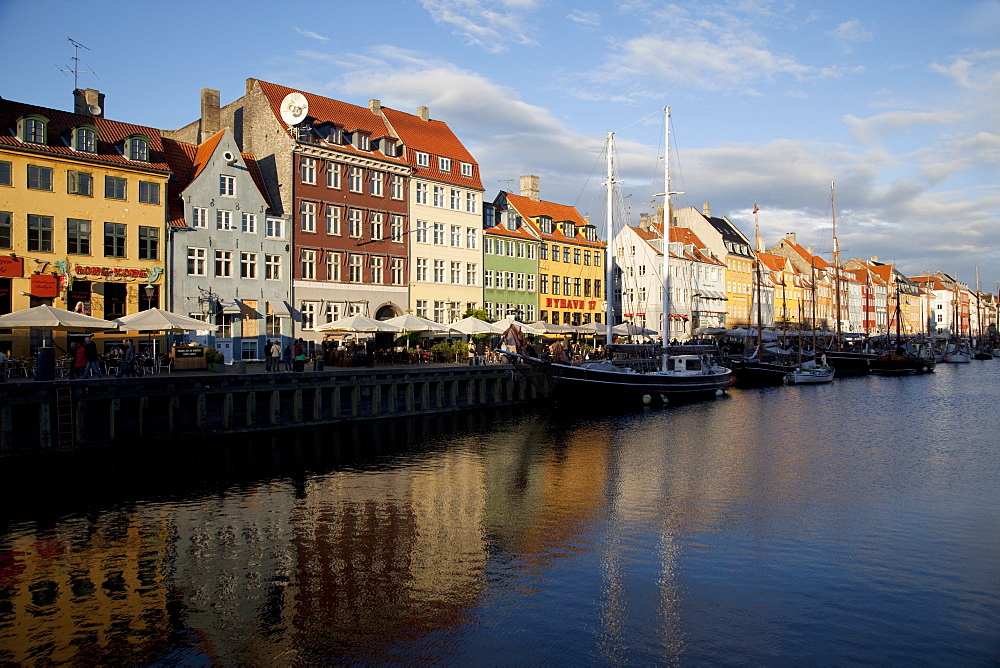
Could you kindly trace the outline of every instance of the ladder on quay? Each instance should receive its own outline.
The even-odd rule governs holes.
[[[73,450],[74,444],[73,413],[72,388],[69,382],[63,381],[55,383],[56,401],[56,431],[58,450],[63,451]]]

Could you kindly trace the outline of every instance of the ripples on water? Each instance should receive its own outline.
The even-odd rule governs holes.
[[[847,378],[826,386],[737,391],[715,402],[609,416],[575,415],[566,406],[540,412],[486,412],[178,446],[152,451],[143,446],[41,464],[4,461],[0,553],[0,661],[25,664],[306,665],[321,663],[783,665],[995,665],[1000,659],[1000,475],[996,400],[1000,361],[942,366],[931,376]]]

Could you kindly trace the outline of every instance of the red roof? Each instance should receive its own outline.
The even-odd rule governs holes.
[[[160,131],[156,129],[117,121],[0,99],[0,126],[8,131],[0,132],[0,146],[36,153],[72,158],[92,162],[106,163],[118,166],[163,172],[169,171],[164,154]],[[18,119],[31,114],[42,116],[48,120],[46,144],[25,143],[14,135]],[[73,129],[83,125],[93,126],[97,131],[96,153],[73,150],[68,143]],[[149,162],[131,160],[122,155],[119,143],[133,135],[142,135],[149,140]]]
[[[383,106],[381,110],[390,126],[408,149],[406,158],[413,170],[413,175],[446,182],[465,187],[483,190],[478,164],[446,123],[432,119],[425,121],[417,116]],[[418,151],[437,157],[451,158],[452,163],[450,172],[440,172],[438,161],[432,159],[427,167],[419,167],[416,162],[416,155]],[[463,177],[460,170],[462,161],[473,166],[471,177]]]
[[[571,238],[564,235],[560,229],[554,227],[551,234],[543,233],[537,225],[537,217],[548,216],[555,222],[571,221],[578,226],[590,225],[574,207],[545,201],[539,201],[511,193],[504,193],[507,201],[537,233],[538,238],[550,241],[567,241],[604,248],[605,244],[599,240],[592,242],[585,239],[579,232],[576,236]]]

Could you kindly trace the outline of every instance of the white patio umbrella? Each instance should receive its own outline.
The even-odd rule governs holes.
[[[45,304],[0,316],[0,328],[30,328],[51,331],[69,331],[92,332],[118,329],[117,321],[109,321],[62,309],[54,308]]]
[[[359,315],[353,315],[338,319],[316,327],[314,331],[325,332],[336,332],[336,331],[361,333],[394,332],[398,333],[404,331],[401,327],[391,324],[386,321],[381,321]]]
[[[468,335],[472,335],[492,333],[502,333],[504,330],[492,324],[471,316],[470,316],[447,325],[449,330],[455,332]]]
[[[449,331],[448,327],[427,319],[411,314],[405,314],[383,321],[385,323],[400,327],[402,332],[412,332],[425,331],[439,333],[445,333]]]
[[[570,326],[553,324],[540,320],[529,325],[536,333],[543,334],[566,334],[575,332],[576,330]]]
[[[605,324],[593,322],[586,323],[576,326],[573,328],[577,333],[595,336],[598,335],[602,335],[606,334],[606,326]]]
[[[658,331],[646,328],[629,322],[625,322],[614,326],[612,329],[613,334],[619,336],[637,336],[650,337],[658,335]]]
[[[155,332],[216,331],[218,326],[193,318],[157,308],[153,308],[148,310],[124,316],[116,320],[124,330],[142,332]]]
[[[519,322],[514,318],[509,316],[492,324],[497,327],[501,328],[502,331],[506,331],[512,324],[517,325],[524,334],[530,334],[535,335],[543,333],[538,331],[533,327],[531,325]]]

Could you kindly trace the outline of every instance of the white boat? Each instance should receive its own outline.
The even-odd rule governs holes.
[[[947,344],[946,348],[942,356],[941,361],[947,363],[969,363],[972,356],[968,345],[963,342],[952,342]]]
[[[834,379],[835,370],[825,364],[817,364],[814,359],[799,364],[793,371],[789,373],[787,379],[790,384],[818,384],[830,382]]]

